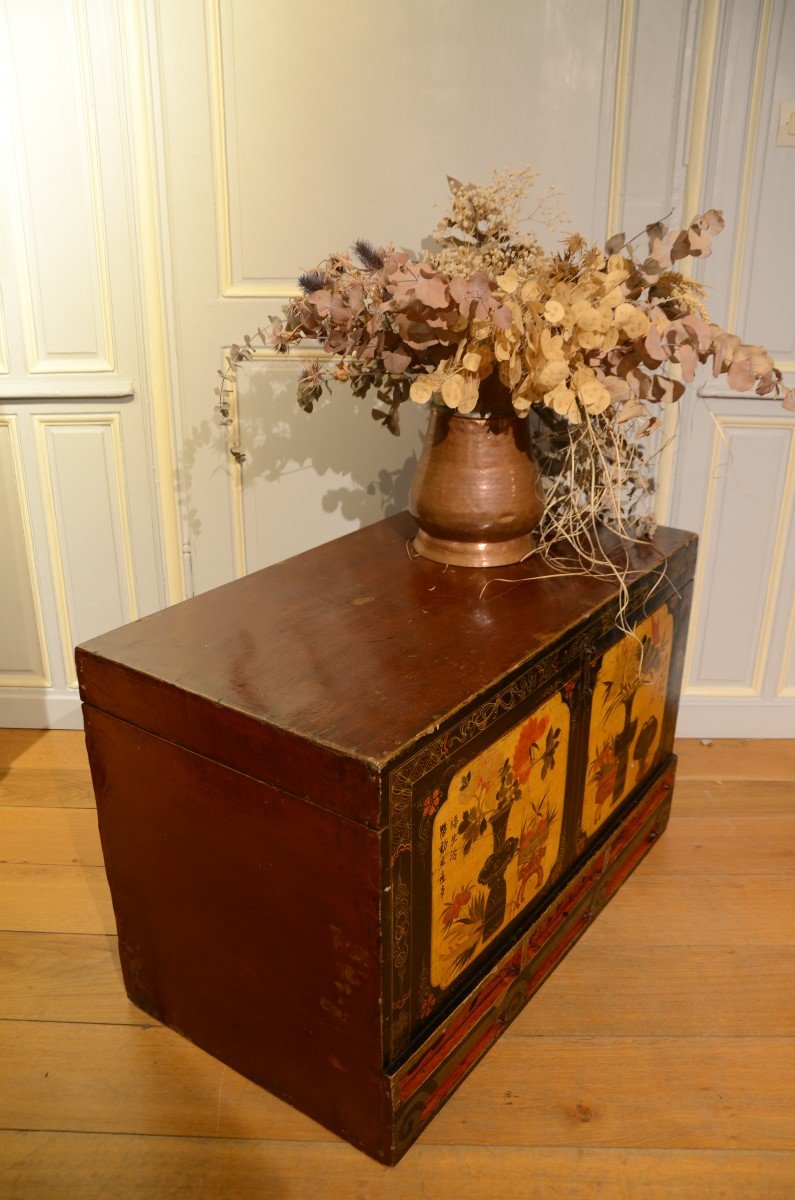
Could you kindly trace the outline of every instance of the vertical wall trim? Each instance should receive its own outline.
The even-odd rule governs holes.
[[[115,341],[111,308],[109,272],[107,256],[107,235],[104,217],[104,203],[101,174],[94,84],[88,35],[85,0],[73,0],[73,6],[78,75],[75,86],[82,105],[92,202],[92,213],[96,246],[98,285],[105,351],[105,367],[98,365],[96,369],[115,370]],[[43,365],[37,369],[46,370],[53,369]]]
[[[9,369],[7,342],[2,296],[0,293],[0,374],[9,374]]]
[[[172,398],[167,361],[165,290],[161,270],[162,246],[158,231],[158,197],[152,117],[153,77],[146,54],[145,17],[142,0],[126,0],[124,7],[126,57],[128,70],[139,240],[142,271],[145,342],[150,400],[154,427],[158,490],[167,599],[172,604],[185,598],[179,506],[175,478],[175,457],[172,424]]]
[[[697,213],[700,203],[707,146],[708,120],[719,24],[720,0],[702,0],[694,71],[687,153],[687,168],[683,193],[683,220],[688,221]],[[655,510],[657,521],[663,525],[668,521],[671,511],[676,452],[676,439],[678,420],[678,405],[668,405],[663,408],[661,437],[662,445],[659,458]],[[691,630],[696,625],[691,619]]]
[[[212,123],[219,287],[222,296],[232,295],[231,231],[228,180],[228,155],[223,80],[223,55],[220,6],[219,0],[205,0],[205,21],[207,44],[207,62],[212,108]]]
[[[228,473],[231,491],[231,504],[235,574],[236,578],[241,578],[247,574],[247,562],[245,536],[244,485],[244,465],[234,459],[229,464]],[[229,395],[231,415],[239,434],[239,398],[236,374],[229,383]],[[224,369],[228,369],[229,359],[225,354]]]
[[[761,625],[757,658],[755,662],[753,684],[757,693],[761,694],[765,670],[768,663],[777,607],[781,592],[787,544],[795,501],[795,425],[786,417],[765,421],[763,428],[777,427],[789,430],[789,452],[778,517],[775,541],[769,574],[765,604]],[[754,424],[753,420],[749,418],[749,423]]]
[[[687,154],[687,169],[683,197],[683,218],[688,221],[696,214],[700,203],[707,146],[708,122],[716,50],[717,46],[720,9],[720,0],[702,0],[692,94],[690,125]]]
[[[764,79],[774,0],[764,0],[760,16],[745,137],[741,185],[737,216],[735,244],[727,308],[727,328],[731,331],[735,328],[738,316],[748,228],[750,198],[756,154]]]
[[[795,697],[795,684],[789,684],[788,679],[789,666],[795,643],[795,604],[791,611],[785,639],[780,672],[776,692],[777,697]]]
[[[624,172],[631,70],[632,65],[635,29],[636,0],[622,0],[618,54],[616,66],[616,82],[614,108],[610,179],[607,212],[607,237],[619,231],[618,226],[622,218]]]

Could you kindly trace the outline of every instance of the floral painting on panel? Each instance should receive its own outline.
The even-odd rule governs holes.
[[[632,634],[626,635],[604,654],[594,690],[590,725],[588,765],[583,806],[582,833],[590,837],[653,766],[660,743],[670,665],[674,621],[666,604],[659,609],[638,624]]]
[[[557,860],[560,845],[570,727],[569,710],[559,692],[479,754],[452,778],[444,801],[434,792],[435,813],[432,840],[432,892],[431,983],[444,989],[544,887]]]

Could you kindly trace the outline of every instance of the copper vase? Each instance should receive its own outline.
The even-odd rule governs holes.
[[[517,417],[508,401],[490,388],[492,413],[464,415],[436,404],[432,406],[426,439],[409,495],[409,509],[420,527],[413,544],[419,555],[446,564],[473,567],[496,567],[518,562],[535,548],[534,530],[541,518],[543,507],[539,473],[532,457],[528,419]]]

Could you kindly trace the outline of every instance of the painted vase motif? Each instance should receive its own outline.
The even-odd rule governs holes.
[[[673,619],[666,604],[634,627],[634,636],[626,635],[604,654],[595,685],[590,722],[588,768],[585,790],[581,834],[587,838],[593,834],[628,794],[649,772],[654,764],[662,730],[673,637]]]
[[[445,989],[549,882],[560,848],[570,726],[569,708],[559,692],[477,755],[454,776],[435,815],[431,841],[432,887],[430,982],[434,988]]]

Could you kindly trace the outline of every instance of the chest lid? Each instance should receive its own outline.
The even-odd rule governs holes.
[[[383,769],[411,744],[490,689],[525,662],[553,647],[618,599],[617,583],[584,577],[548,578],[549,568],[536,561],[491,571],[441,566],[408,553],[415,526],[408,514],[400,514],[102,635],[78,647],[76,658],[83,701],[141,728],[352,819],[377,827],[383,824],[380,780]],[[631,548],[633,588],[664,570],[670,579],[691,577],[696,537],[682,531],[659,529],[652,544]]]

